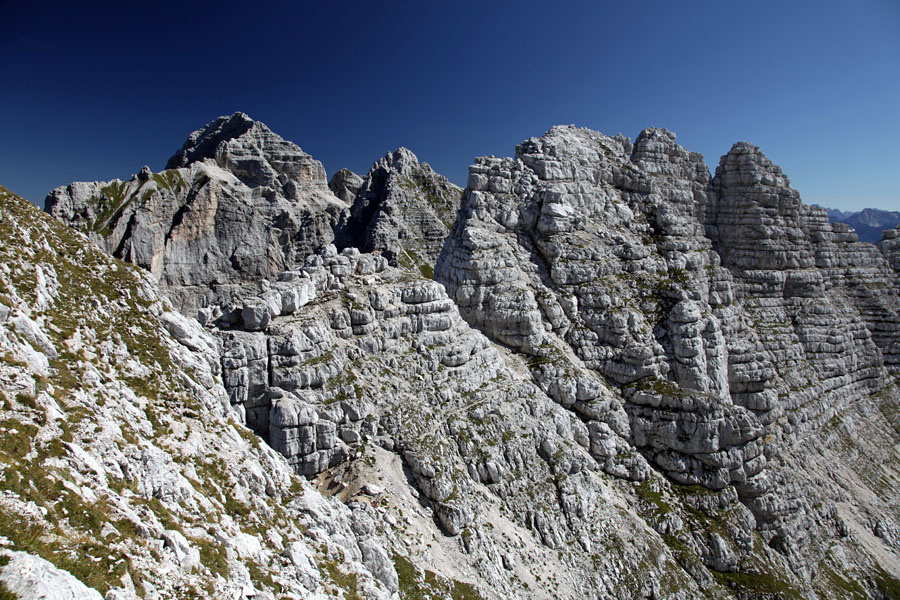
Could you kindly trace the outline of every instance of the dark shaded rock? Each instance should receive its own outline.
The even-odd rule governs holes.
[[[365,252],[382,252],[393,265],[433,268],[458,209],[461,190],[442,176],[434,172],[428,164],[419,162],[416,156],[404,147],[390,153],[374,164],[364,179],[357,183],[357,176],[345,170],[335,175],[330,185],[339,197],[346,198],[353,193],[352,207],[342,218],[336,238],[337,247],[356,247]]]

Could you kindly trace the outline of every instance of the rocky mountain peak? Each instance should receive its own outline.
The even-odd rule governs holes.
[[[632,160],[636,162],[652,157],[655,159],[671,156],[676,156],[687,155],[687,151],[677,144],[675,134],[663,128],[646,128],[640,132],[634,143],[632,155]]]
[[[431,271],[455,217],[459,202],[461,190],[431,168],[427,163],[421,163],[412,151],[403,146],[389,153],[373,164],[364,179],[346,170],[338,172],[329,184],[335,194],[345,199],[352,195],[352,204],[338,228],[336,242],[339,247],[356,247],[367,252],[383,252],[391,264],[424,269],[422,273]]]
[[[329,181],[328,185],[333,194],[345,202],[350,204],[354,201],[357,191],[363,184],[363,177],[346,168],[343,168],[335,173]]]
[[[653,148],[671,148],[676,146],[676,134],[664,128],[650,127],[642,130],[637,137],[635,141],[635,151],[640,149],[647,151]]]
[[[721,158],[720,163],[716,170],[715,178],[724,186],[750,187],[760,185],[772,188],[777,188],[783,192],[791,191],[790,196],[799,204],[799,195],[790,186],[790,181],[779,166],[775,165],[758,147],[748,142],[741,141],[734,144],[728,153]]]
[[[630,151],[630,143],[627,148],[622,144],[628,139],[621,135],[613,138],[592,130],[571,125],[559,125],[551,127],[542,137],[533,137],[523,142],[516,147],[515,157],[526,162],[539,156],[561,160],[567,157],[619,154],[625,154]]]
[[[327,185],[325,172],[322,164],[293,143],[285,140],[273,132],[263,123],[255,121],[241,111],[229,116],[222,116],[190,134],[181,149],[168,160],[167,169],[187,167],[193,163],[211,159],[220,167],[233,173],[247,185],[279,188],[287,198],[296,198],[298,187]]]
[[[133,262],[154,274],[178,307],[189,315],[209,301],[222,300],[242,285],[255,285],[259,279],[275,277],[279,271],[290,269],[312,252],[334,241],[333,227],[346,204],[329,192],[322,164],[263,125],[241,112],[218,118],[190,135],[181,150],[169,159],[166,171],[153,174],[147,167],[129,181],[76,183],[50,191],[44,210],[82,230],[112,255]]]
[[[385,169],[391,169],[403,174],[411,173],[420,167],[419,161],[416,155],[410,150],[404,147],[400,147],[397,149],[388,153],[377,163],[378,167]]]
[[[710,179],[709,170],[700,153],[688,151],[677,143],[675,133],[663,128],[647,128],[640,133],[635,141],[631,157],[632,162],[637,165],[644,171],[651,174],[663,174],[671,177],[691,179],[707,183]]]

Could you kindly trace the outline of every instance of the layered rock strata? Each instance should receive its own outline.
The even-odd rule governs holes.
[[[398,455],[446,535],[480,531],[478,551],[465,537],[463,543],[476,557],[498,551],[500,540],[485,530],[484,514],[498,510],[517,527],[534,527],[538,541],[575,559],[566,548],[574,542],[590,548],[599,542],[589,514],[603,507],[568,506],[575,498],[561,500],[554,478],[565,475],[564,495],[602,493],[593,471],[603,471],[618,477],[645,480],[651,476],[649,467],[607,424],[588,415],[614,400],[590,376],[560,373],[546,379],[546,386],[584,406],[581,419],[551,403],[531,379],[520,360],[506,357],[462,319],[441,285],[388,266],[385,257],[329,247],[308,258],[302,270],[284,273],[272,287],[240,305],[215,309],[209,322],[223,346],[223,377],[234,409],[302,474],[313,476],[338,467],[372,442]],[[282,300],[303,285],[315,290],[301,307],[287,309]],[[248,317],[257,306],[268,310],[266,318]],[[526,498],[542,498],[539,510]],[[548,430],[541,420],[555,422],[555,429]],[[623,412],[618,426],[628,426]]]
[[[332,178],[325,206],[308,210],[333,218],[333,206],[353,201],[336,224],[335,248],[313,225],[310,242],[279,251],[283,236],[269,239],[267,269],[222,270],[220,280],[169,290],[184,308],[200,306],[197,323],[168,312],[159,321],[180,345],[208,358],[209,374],[232,414],[280,452],[279,463],[316,481],[329,506],[348,505],[362,581],[381,582],[347,594],[422,597],[420,582],[437,594],[477,593],[458,580],[476,581],[485,597],[816,597],[889,595],[900,571],[895,485],[900,465],[892,450],[900,426],[891,371],[896,362],[897,278],[875,247],[857,242],[852,231],[802,204],[779,169],[748,143],[735,144],[712,178],[700,155],[683,150],[667,130],[647,129],[634,140],[561,126],[518,146],[515,159],[477,158],[452,231],[443,242],[424,225],[441,220],[421,181],[441,182],[403,149],[385,156],[364,179],[344,170]],[[230,139],[259,138],[262,128],[220,119],[192,137],[170,166],[212,169],[288,198],[290,182],[317,179],[312,160],[287,159],[291,145],[270,139],[232,149]],[[44,347],[40,329],[18,319],[13,327],[36,347]],[[197,238],[208,237],[215,221],[197,222]],[[435,283],[426,258],[437,252]]]
[[[276,275],[334,239],[333,225],[346,205],[329,191],[322,165],[300,149],[242,113],[218,119],[191,134],[181,149],[169,160],[165,171],[153,173],[146,167],[129,181],[77,183],[55,189],[46,198],[45,210],[79,228],[111,254],[151,271],[179,308],[189,314],[208,304],[227,299],[236,287]]]
[[[804,206],[779,169],[750,144],[738,143],[724,158],[713,179],[700,155],[683,150],[667,130],[645,129],[634,142],[572,127],[557,127],[518,146],[515,158],[480,158],[472,168],[460,215],[436,267],[436,278],[445,284],[466,319],[493,339],[533,357],[532,364],[584,365],[604,376],[621,394],[631,427],[620,432],[673,480],[719,490],[733,485],[759,522],[754,526],[785,553],[805,545],[802,520],[811,516],[810,501],[788,483],[795,475],[783,473],[781,452],[863,397],[883,389],[888,367],[895,366],[900,315],[895,278],[873,245],[859,243],[847,225],[829,224],[824,211]]]
[[[753,414],[730,401],[725,331],[740,318],[740,308],[732,305],[731,277],[720,266],[695,212],[705,207],[710,178],[700,157],[678,148],[667,131],[645,131],[633,146],[627,140],[569,128],[556,128],[542,138],[519,145],[516,159],[480,159],[472,169],[460,219],[437,266],[437,278],[446,284],[465,317],[493,338],[544,361],[581,362],[623,389],[631,428],[621,433],[652,455],[654,462],[679,481],[718,488],[759,473],[765,462],[758,441],[765,431]]]

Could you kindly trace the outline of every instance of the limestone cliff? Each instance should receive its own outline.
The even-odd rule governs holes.
[[[346,205],[329,192],[322,165],[300,149],[242,113],[217,119],[189,136],[182,149],[169,159],[166,170],[155,174],[146,167],[129,181],[77,183],[55,189],[47,197],[45,208],[49,213],[73,224],[112,255],[140,266],[152,272],[178,308],[191,315],[198,307],[228,298],[239,286],[272,277],[334,238],[332,226]]]
[[[644,130],[635,142],[570,127],[560,127],[520,145],[513,159],[478,159],[472,168],[461,212],[436,268],[436,279],[445,283],[465,318],[492,338],[532,357],[534,381],[541,382],[563,370],[584,364],[614,385],[629,419],[615,431],[675,482],[726,491],[733,486],[735,505],[749,508],[752,514],[746,532],[755,531],[809,577],[831,542],[812,547],[840,528],[836,505],[822,507],[819,488],[798,484],[809,480],[808,463],[800,446],[821,443],[849,413],[870,412],[879,394],[888,399],[884,408],[890,415],[897,395],[890,383],[896,358],[900,310],[895,277],[874,246],[860,243],[846,225],[828,223],[824,210],[805,207],[780,170],[751,145],[739,142],[723,159],[713,179],[699,154],[684,151],[667,130]],[[891,515],[892,494],[886,493],[865,509]],[[552,397],[584,417],[578,398],[558,392]],[[887,442],[893,429],[883,420]]]
[[[896,491],[900,476],[897,371],[900,313],[897,276],[885,258],[891,248],[859,243],[847,225],[829,224],[823,210],[805,206],[782,172],[751,144],[736,143],[712,175],[700,155],[681,148],[669,131],[648,128],[635,139],[561,126],[517,146],[515,158],[477,158],[463,195],[404,148],[385,156],[364,178],[344,170],[326,187],[317,162],[239,113],[195,132],[170,164],[200,197],[202,176],[218,182],[209,219],[190,219],[192,244],[153,246],[157,262],[118,252],[154,272],[181,310],[198,308],[196,322],[166,310],[155,316],[177,345],[206,360],[209,385],[239,432],[244,424],[272,448],[276,472],[290,469],[314,482],[323,508],[307,527],[327,529],[325,549],[311,555],[323,579],[301,583],[309,589],[343,591],[346,597],[635,598],[892,597],[900,587],[900,519]],[[99,183],[54,191],[47,209],[83,229],[111,253],[142,238],[119,228],[112,206],[138,224],[191,196],[152,188],[146,203],[137,191],[155,176],[145,173],[126,185],[128,203],[111,203]],[[260,232],[245,260],[220,260],[245,232]],[[285,228],[268,206],[289,206],[308,219]],[[99,198],[108,216],[75,198]],[[178,279],[179,265],[190,265],[190,284]],[[339,569],[330,561],[342,551],[350,563]],[[174,411],[177,423],[193,417]]]

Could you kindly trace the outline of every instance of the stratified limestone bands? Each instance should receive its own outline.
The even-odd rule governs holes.
[[[736,143],[712,176],[702,157],[679,146],[666,129],[645,129],[635,140],[564,126],[519,144],[514,158],[476,158],[464,195],[403,147],[386,155],[363,177],[342,169],[327,185],[319,163],[263,126],[238,113],[194,132],[163,174],[144,170],[130,182],[74,185],[52,192],[47,209],[87,232],[108,251],[151,269],[186,316],[166,311],[159,320],[179,344],[205,357],[209,379],[235,417],[280,453],[279,464],[313,480],[352,512],[352,535],[336,527],[363,561],[362,580],[382,582],[359,595],[379,598],[405,588],[403,563],[386,552],[417,553],[416,564],[468,574],[497,597],[661,597],[831,596],[850,584],[863,596],[884,597],[900,539],[895,492],[900,466],[892,450],[899,430],[892,370],[900,359],[900,304],[891,230],[877,249],[803,203],[780,169],[749,143]],[[16,315],[12,327],[41,347],[41,328]]]
[[[616,429],[674,480],[719,489],[734,483],[748,498],[772,487],[765,473],[766,461],[863,395],[871,394],[884,386],[885,366],[896,364],[900,310],[894,277],[874,246],[860,243],[846,226],[829,224],[824,211],[804,206],[782,173],[752,145],[739,142],[724,158],[713,179],[699,154],[685,151],[666,130],[646,129],[634,142],[572,127],[555,127],[542,137],[523,142],[513,159],[481,158],[472,166],[461,212],[435,271],[466,319],[493,339],[534,357],[533,362],[558,361],[595,370],[619,389],[629,421]],[[603,418],[615,423],[615,407]]]

